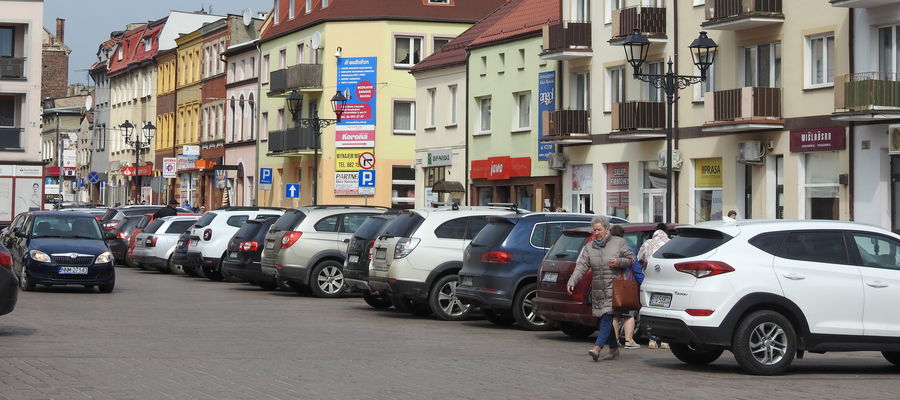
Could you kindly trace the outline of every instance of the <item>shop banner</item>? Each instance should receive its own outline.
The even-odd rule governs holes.
[[[122,166],[121,171],[123,176],[130,177],[135,176],[135,167],[133,166]]]
[[[337,74],[337,90],[349,98],[342,110],[341,121],[337,126],[366,125],[374,126],[376,122],[376,83],[377,57],[347,57],[338,59]]]
[[[717,188],[722,187],[722,162],[721,158],[708,158],[704,159],[698,159],[694,160],[695,170],[695,187],[700,188]]]
[[[426,153],[426,159],[425,166],[428,167],[444,166],[448,166],[452,165],[452,149],[444,149],[442,150],[436,150]]]
[[[827,128],[803,130],[794,130],[790,131],[790,152],[796,152],[825,151],[842,150],[846,148],[845,133],[845,128],[841,127],[834,127],[832,128]]]
[[[200,156],[186,155],[182,154],[177,156],[177,168],[178,172],[183,171],[195,170],[196,168],[195,164],[199,157]]]
[[[358,178],[358,170],[353,172],[336,172],[334,178],[334,195],[338,196],[359,195]]]
[[[489,177],[491,164],[489,160],[472,160],[471,163],[470,173],[471,179],[485,179]]]
[[[361,154],[366,152],[373,153],[375,149],[369,148],[363,148],[359,149],[335,149],[335,171],[342,172],[346,172],[357,171],[361,169],[358,160]]]
[[[545,132],[543,132],[543,120],[545,111],[550,112],[555,109],[555,71],[540,72],[538,78],[539,82],[538,89],[538,161],[547,161],[549,158],[548,154],[555,152],[555,144],[544,143],[540,140],[544,138]]]
[[[492,157],[485,160],[474,160],[471,162],[470,175],[472,179],[479,179],[502,180],[509,179],[513,177],[526,177],[531,176],[531,157],[519,157],[513,158],[506,155],[501,157]]]
[[[149,165],[145,165],[137,167],[137,175],[140,176],[152,176],[153,174],[153,166],[154,165],[150,164]]]
[[[629,179],[628,162],[622,163],[607,164],[607,190],[627,190],[629,186]]]
[[[349,126],[347,127],[343,127],[335,132],[335,147],[340,148],[373,148],[375,145],[375,133],[374,126]]]

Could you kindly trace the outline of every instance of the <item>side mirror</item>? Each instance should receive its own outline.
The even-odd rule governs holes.
[[[106,240],[113,240],[117,239],[117,235],[115,233],[109,232],[105,232],[103,235],[103,239]]]
[[[27,238],[28,236],[26,232],[20,231],[16,231],[15,234],[16,237],[21,238]]]

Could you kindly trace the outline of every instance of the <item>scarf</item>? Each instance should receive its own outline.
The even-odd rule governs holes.
[[[593,245],[596,247],[605,247],[605,245],[608,241],[611,236],[611,235],[608,231],[605,237],[601,238],[596,238],[596,236],[593,240]]]

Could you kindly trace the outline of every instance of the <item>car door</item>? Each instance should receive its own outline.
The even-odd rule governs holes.
[[[797,304],[806,317],[811,333],[822,334],[863,335],[863,306],[864,298],[860,268],[849,261],[843,232],[837,230],[789,231],[774,261],[774,271],[783,291],[785,297]]]
[[[342,214],[336,214],[320,219],[314,226],[314,231],[308,233],[304,231],[302,238],[302,251],[305,257],[310,257],[324,250],[336,249],[338,246],[338,232],[340,225]]]
[[[864,309],[862,315],[863,320],[864,334],[868,336],[900,336],[900,319],[894,307],[900,302],[900,241],[883,235],[865,232],[851,232],[849,236],[851,255],[855,255],[861,272],[864,296]]]

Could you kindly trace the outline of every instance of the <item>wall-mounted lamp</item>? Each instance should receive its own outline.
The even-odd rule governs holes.
[[[342,54],[342,48],[339,46],[338,45],[336,52],[334,53],[334,57],[336,58],[340,58]]]

